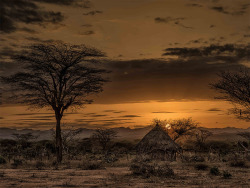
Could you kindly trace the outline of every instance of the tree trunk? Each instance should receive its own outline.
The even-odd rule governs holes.
[[[56,113],[56,148],[57,162],[60,163],[62,162],[62,141],[61,132],[61,128],[60,124],[61,118],[59,114],[60,113]]]

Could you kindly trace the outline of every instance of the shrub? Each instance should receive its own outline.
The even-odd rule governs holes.
[[[130,169],[134,175],[148,176],[151,172],[152,170],[153,172],[152,166],[149,165],[145,163],[141,162],[139,163],[132,163],[130,167]]]
[[[223,171],[223,178],[228,179],[232,177],[232,175],[227,171]]]
[[[45,166],[45,164],[43,162],[39,161],[37,161],[35,165],[35,166],[38,170],[42,170]]]
[[[230,163],[231,168],[232,167],[237,167],[245,168],[249,167],[247,166],[245,161],[241,160],[237,160]]]
[[[0,156],[0,164],[6,164],[6,161],[4,157]]]
[[[10,165],[14,168],[18,168],[17,167],[23,164],[22,160],[18,159],[14,159],[14,162]]]
[[[58,170],[58,162],[57,161],[53,161],[52,164],[52,165],[54,168],[54,170]]]
[[[90,170],[103,169],[102,163],[100,162],[92,161],[88,161],[90,162],[84,162],[80,167],[84,170]]]
[[[132,172],[132,174],[142,176],[147,177],[147,178],[151,176],[164,177],[170,177],[174,175],[174,171],[167,165],[166,164],[162,165],[154,164],[147,164],[143,162],[139,162],[135,163],[132,163],[130,167],[130,169]]]
[[[197,164],[195,165],[195,169],[200,170],[207,170],[208,166],[208,165],[201,163],[202,164]]]
[[[204,157],[200,156],[193,156],[190,158],[190,162],[204,162],[205,161]]]
[[[4,171],[2,172],[0,172],[0,177],[4,177],[5,175]]]
[[[190,156],[192,157],[185,155],[183,155],[182,158],[182,162],[204,162],[205,160],[205,158],[201,156],[195,156],[197,155],[193,156]]]
[[[217,168],[219,167],[212,167],[210,170],[210,174],[213,175],[218,176],[220,173],[219,169]]]
[[[167,165],[163,165],[165,166],[158,166],[158,168],[156,168],[155,173],[156,176],[161,177],[169,177],[174,176],[174,172],[173,169],[172,169]]]

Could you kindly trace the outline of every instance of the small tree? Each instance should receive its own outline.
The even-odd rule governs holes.
[[[103,82],[107,81],[101,75],[107,71],[99,68],[95,68],[93,65],[96,61],[96,57],[101,57],[105,56],[102,52],[94,48],[87,47],[83,45],[71,45],[60,42],[55,43],[47,43],[37,44],[29,46],[27,51],[14,57],[14,59],[18,64],[22,64],[24,66],[22,71],[11,76],[6,77],[2,77],[2,81],[11,86],[10,90],[14,93],[13,98],[19,102],[30,106],[39,108],[48,107],[54,111],[56,122],[56,150],[58,163],[62,162],[62,147],[61,126],[61,122],[64,112],[71,107],[80,107],[93,101],[87,98],[90,94],[98,93],[102,91]]]
[[[176,140],[182,136],[188,134],[190,130],[192,130],[196,128],[199,124],[199,123],[193,120],[191,119],[193,118],[182,118],[184,119],[167,120],[166,121],[166,125],[168,132],[174,141],[175,140]]]
[[[221,72],[218,74],[219,78],[219,80],[215,83],[210,84],[212,88],[219,92],[222,95],[216,98],[223,99],[230,102],[235,106],[231,111],[232,113],[236,115],[237,118],[242,119],[249,121],[250,119],[250,69],[246,69],[238,71],[239,72],[231,72],[225,71]]]
[[[72,147],[78,139],[78,137],[77,137],[82,131],[82,129],[74,129],[73,127],[69,126],[64,126],[66,127],[62,130],[61,134],[62,140],[62,145],[64,150],[69,156],[70,158],[70,151],[69,153],[70,147]],[[55,142],[56,140],[56,132],[53,128],[52,130],[52,135]]]
[[[192,136],[193,136],[195,137],[195,141],[196,147],[197,145],[199,149],[202,149],[203,145],[204,146],[207,139],[209,137],[213,135],[210,131],[200,129],[196,129],[192,134],[191,132]]]
[[[115,130],[109,129],[95,129],[97,130],[93,133],[92,138],[96,141],[97,141],[99,145],[101,145],[103,151],[104,153],[107,149],[107,147],[113,139],[117,136],[117,132],[113,131]]]

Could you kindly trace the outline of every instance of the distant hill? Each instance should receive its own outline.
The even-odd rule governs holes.
[[[243,138],[238,135],[237,134],[241,132],[250,132],[250,127],[246,129],[237,128],[231,127],[228,127],[224,128],[201,128],[207,130],[213,133],[213,135],[208,139],[211,140],[220,140],[235,141],[240,140]],[[51,140],[52,138],[52,130],[41,130],[23,129],[19,130],[11,128],[0,128],[0,139],[13,139],[13,138],[12,134],[16,133],[20,134],[31,133],[35,136],[38,136],[37,140]],[[151,127],[138,128],[134,129],[127,128],[123,127],[118,127],[120,128],[114,128],[112,129],[118,133],[118,135],[117,139],[122,140],[135,140],[140,139],[146,134],[150,131]],[[78,136],[78,138],[88,138],[92,135],[95,130],[91,129],[81,128],[81,132]]]

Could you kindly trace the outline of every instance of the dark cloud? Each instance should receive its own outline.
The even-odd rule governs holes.
[[[97,10],[93,11],[92,11],[85,13],[82,14],[87,16],[88,15],[89,15],[93,16],[97,14],[102,14],[104,12]]]
[[[23,121],[25,120],[30,121],[39,121],[37,120],[41,121],[45,121],[44,120],[46,121],[49,120],[53,120],[50,118],[28,118],[24,119],[19,119]]]
[[[186,26],[180,22],[184,21],[182,20],[186,20],[185,19],[184,17],[179,17],[175,18],[171,17],[157,17],[154,19],[156,23],[164,23],[173,25],[177,25],[182,27],[185,28],[192,29],[192,27]]]
[[[91,30],[82,32],[78,33],[81,35],[91,35],[95,34],[95,32]]]
[[[248,8],[250,5],[250,4],[243,4],[238,8],[236,8],[234,7],[230,9],[226,8],[222,6],[215,6],[211,7],[212,10],[225,14],[231,15],[235,16],[233,15],[242,15],[246,13]]]
[[[49,42],[55,42],[55,40],[51,39],[44,40],[40,38],[36,37],[31,37],[33,36],[29,37],[25,37],[25,39],[35,43],[40,42],[41,43],[43,43],[46,42],[44,43]]]
[[[196,7],[202,7],[204,6],[199,4],[193,3],[189,3],[191,4],[186,4],[187,6]]]
[[[104,117],[108,115],[98,114],[94,114],[96,115],[91,115],[91,117]]]
[[[119,117],[126,117],[131,118],[140,117],[142,116],[134,115],[126,115],[122,116]]]
[[[229,12],[225,11],[224,7],[220,6],[213,6],[215,7],[211,7],[211,9],[216,11],[219,12],[226,14],[229,14]]]
[[[197,44],[204,43],[204,39],[202,38],[198,38],[200,39],[191,40],[186,44]]]
[[[32,0],[34,1],[44,3],[54,4],[61,5],[67,5],[65,6],[71,5],[80,7],[85,8],[90,8],[91,6],[91,2],[88,0]]]
[[[0,52],[0,56],[1,60],[5,59],[9,59],[9,58],[17,53],[14,49],[8,46],[5,46],[1,48]]]
[[[176,112],[163,111],[159,111],[155,112],[151,112],[154,113],[174,113]]]
[[[1,22],[0,27],[0,31],[3,33],[10,33],[16,31],[18,28],[18,23],[32,24],[36,24],[41,25],[45,27],[47,23],[57,24],[63,21],[64,17],[61,12],[47,11],[38,6],[37,4],[32,1],[22,0],[1,0],[0,3],[0,18]],[[23,30],[23,28],[20,29]]]
[[[38,32],[36,30],[25,27],[17,29],[20,31],[21,31],[31,34],[37,34]]]
[[[249,45],[233,45],[229,44],[225,45],[216,45],[204,46],[193,48],[169,48],[165,49],[164,57],[167,59],[148,59],[107,61],[104,66],[113,73],[109,76],[112,82],[105,85],[104,91],[99,97],[95,99],[97,103],[111,103],[138,102],[157,101],[184,100],[210,100],[214,98],[215,92],[209,88],[209,83],[214,82],[217,78],[217,73],[222,70],[237,70],[246,66],[240,63],[248,58],[249,58],[250,49]]]
[[[92,27],[94,25],[90,24],[84,24],[80,26],[84,27]]]
[[[212,25],[209,26],[209,28],[214,28],[216,26],[212,24]]]
[[[112,112],[118,114],[119,113],[123,113],[127,111],[114,111],[116,112]]]
[[[105,110],[102,112],[114,112],[116,110]]]
[[[164,50],[166,52],[162,55],[168,56],[169,55],[173,55],[181,57],[192,57],[196,56],[205,57],[216,57],[220,60],[226,59],[228,57],[232,57],[237,59],[247,57],[250,52],[250,45],[242,45],[230,44],[226,44],[224,45],[212,45],[203,47],[191,48],[185,48],[187,47],[179,48],[168,48]]]
[[[218,108],[211,108],[206,111],[208,111],[213,112],[222,111]]]

